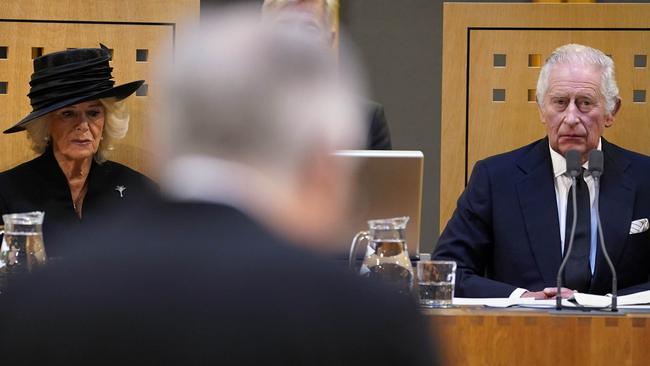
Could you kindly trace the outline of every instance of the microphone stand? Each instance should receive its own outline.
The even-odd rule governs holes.
[[[571,190],[572,188],[572,197],[573,215],[572,224],[569,241],[568,247],[560,266],[557,274],[556,281],[557,285],[556,304],[556,310],[562,310],[562,298],[561,294],[562,282],[562,276],[566,265],[570,256],[573,246],[574,239],[577,222],[577,209],[576,186],[576,178],[572,171],[571,175],[572,183]],[[566,243],[566,237],[565,240]]]
[[[617,274],[614,266],[610,258],[606,249],[605,244],[599,212],[599,192],[600,176],[601,172],[593,171],[592,176],[594,180],[595,194],[595,202],[596,210],[595,210],[597,222],[597,229],[599,237],[601,251],[609,267],[612,274],[612,293],[611,312],[618,312],[617,305]]]

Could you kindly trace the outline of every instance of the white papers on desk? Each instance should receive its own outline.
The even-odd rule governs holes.
[[[452,301],[452,305],[477,306],[504,307],[512,306],[511,299],[507,298],[464,298],[454,297]]]
[[[502,308],[513,306],[541,308],[552,308],[556,306],[556,300],[537,300],[533,298],[461,298],[455,297],[453,300],[453,305],[464,306],[484,306]],[[568,307],[574,307],[576,305],[563,298],[562,305]]]
[[[502,308],[514,306],[541,308],[552,308],[556,306],[556,299],[544,300],[536,300],[532,298],[463,298],[455,297],[453,300],[453,305],[464,306],[484,306]],[[618,297],[617,302],[618,307],[641,309],[650,309],[650,290]],[[607,307],[611,305],[611,296],[605,296],[577,293],[574,293],[574,299],[580,306],[602,308]],[[562,305],[566,307],[576,307],[576,304],[563,298]]]
[[[574,296],[577,303],[584,306],[597,307],[606,307],[611,305],[611,295],[603,296],[578,293],[574,293]],[[648,291],[644,291],[628,295],[620,296],[617,299],[617,306],[626,306],[650,304],[650,290]]]

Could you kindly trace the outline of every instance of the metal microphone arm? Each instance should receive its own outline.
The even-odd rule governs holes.
[[[572,250],[577,222],[577,209],[576,186],[576,177],[572,175],[572,187],[571,185],[572,192],[572,196],[573,216],[571,229],[570,236],[564,257],[559,268],[556,279],[557,288],[556,301],[556,310],[562,310],[562,298],[561,294],[562,282],[562,276]],[[567,242],[567,238],[565,238],[565,243]]]
[[[566,160],[566,174],[570,176],[572,181],[571,190],[573,213],[572,224],[569,238],[565,237],[564,244],[568,242],[568,246],[565,245],[564,257],[558,271],[556,281],[557,286],[556,303],[556,310],[562,310],[562,298],[561,294],[562,284],[562,278],[565,267],[572,251],[577,223],[577,214],[576,180],[577,178],[582,179],[581,154],[576,150],[573,149],[566,152],[565,158]]]
[[[603,255],[609,267],[612,274],[612,297],[611,308],[612,312],[617,312],[617,274],[613,263],[610,258],[606,249],[599,212],[599,189],[600,173],[596,174],[592,174],[594,180],[595,194],[595,199],[597,226],[600,244],[600,248]]]
[[[604,237],[599,211],[599,201],[600,179],[604,171],[604,157],[602,151],[596,150],[595,149],[589,152],[589,168],[588,170],[594,181],[595,200],[594,198],[596,220],[598,237],[600,242],[600,249],[609,267],[612,274],[612,295],[611,310],[616,313],[617,309],[617,273],[606,249]]]

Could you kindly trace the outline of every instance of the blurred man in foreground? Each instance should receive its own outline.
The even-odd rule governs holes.
[[[170,199],[159,207],[125,214],[101,237],[84,236],[86,245],[59,264],[14,285],[0,300],[0,352],[2,359],[17,358],[24,364],[127,364],[319,364],[423,365],[432,363],[426,326],[409,300],[339,271],[292,244],[323,242],[335,237],[336,228],[343,219],[354,167],[343,165],[330,154],[342,145],[357,146],[363,142],[360,114],[350,95],[355,92],[352,75],[341,75],[327,51],[306,39],[303,35],[262,25],[247,11],[222,10],[220,17],[205,17],[200,32],[178,42],[175,64],[162,70],[161,77],[167,97],[156,121],[162,177],[161,186]]]
[[[313,38],[317,42],[323,43],[332,50],[335,46],[336,38],[335,20],[337,16],[334,1],[330,0],[265,0],[263,6],[264,16],[277,25],[295,30]],[[365,149],[376,150],[390,150],[392,147],[389,128],[384,111],[384,107],[379,103],[358,97],[358,101],[363,107],[368,130]]]

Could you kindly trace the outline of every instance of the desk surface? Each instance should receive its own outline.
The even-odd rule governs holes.
[[[605,312],[591,313],[564,312],[558,313],[543,309],[510,308],[506,309],[495,309],[462,307],[449,309],[422,310],[425,315],[437,337],[439,348],[446,365],[631,365],[650,365],[650,312],[626,311],[619,315]]]

